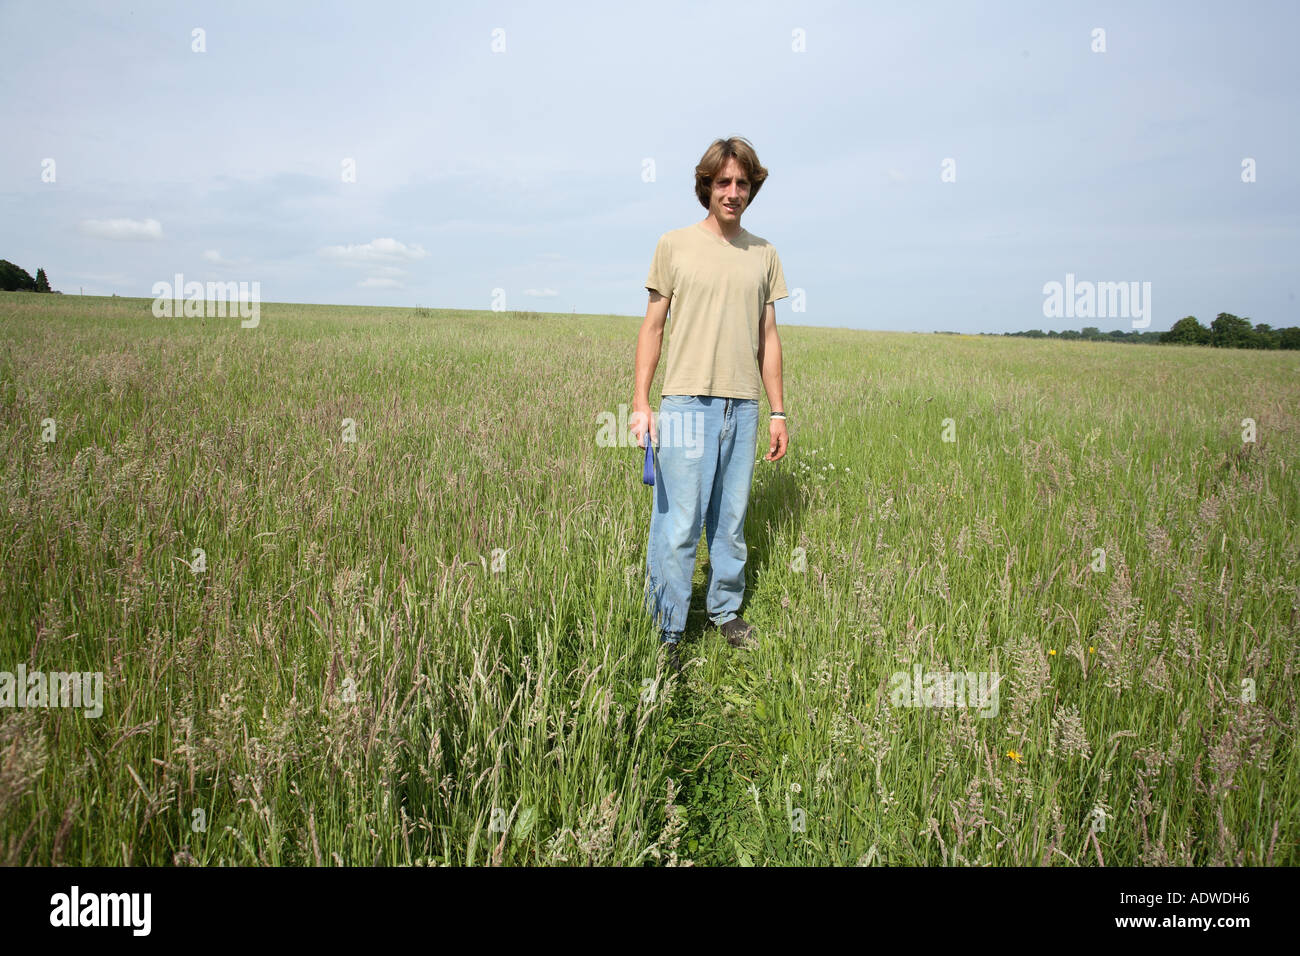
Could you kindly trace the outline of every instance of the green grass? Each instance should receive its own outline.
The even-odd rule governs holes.
[[[1300,361],[1293,354],[783,327],[790,455],[757,465],[747,524],[749,590],[743,615],[761,630],[762,647],[738,652],[703,625],[708,551],[702,542],[681,678],[668,679],[640,600],[650,505],[638,450],[597,445],[598,415],[631,403],[636,318],[264,304],[256,330],[231,319],[154,319],[146,299],[0,295],[0,483],[0,670],[103,671],[103,716],[60,707],[0,709],[0,862],[27,864],[490,864],[1293,865],[1298,862],[1297,653],[1300,619],[1297,461]],[[957,707],[891,707],[890,676],[916,667],[1002,674],[996,717]],[[1244,418],[1256,422],[1257,441],[1242,442]]]

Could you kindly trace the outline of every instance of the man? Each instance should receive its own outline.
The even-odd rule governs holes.
[[[738,615],[745,589],[746,546],[743,529],[755,463],[760,375],[771,409],[768,461],[781,460],[789,445],[782,396],[782,354],[776,327],[774,302],[789,295],[775,247],[741,227],[741,219],[768,176],[749,141],[735,137],[713,142],[696,167],[696,196],[709,213],[704,220],[660,236],[646,283],[650,299],[637,344],[632,428],[642,449],[648,437],[654,446],[655,483],[647,553],[646,604],[675,669],[681,670],[676,650],[685,628],[701,524],[707,535],[710,571],[706,603],[710,619],[733,647],[756,646],[755,630]],[[658,424],[649,406],[649,391],[659,359],[664,329],[671,308],[672,326]]]

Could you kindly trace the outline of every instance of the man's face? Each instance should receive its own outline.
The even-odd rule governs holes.
[[[733,157],[728,159],[713,181],[712,187],[711,212],[719,223],[739,223],[740,217],[748,203],[750,192],[750,183],[739,161]]]

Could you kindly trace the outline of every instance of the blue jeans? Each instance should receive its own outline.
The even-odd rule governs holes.
[[[754,469],[757,444],[758,400],[711,396],[666,395],[662,399],[658,422],[659,441],[654,452],[655,480],[647,554],[646,609],[659,629],[661,641],[678,642],[685,630],[701,526],[707,533],[710,569],[706,606],[712,623],[719,626],[736,617],[744,596],[747,549],[744,537],[744,525]]]

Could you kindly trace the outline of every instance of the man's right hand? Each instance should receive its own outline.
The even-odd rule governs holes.
[[[657,424],[654,419],[654,415],[648,403],[636,403],[629,418],[629,425],[636,437],[638,448],[646,448],[645,435],[648,427],[651,441],[657,445],[658,441]]]

